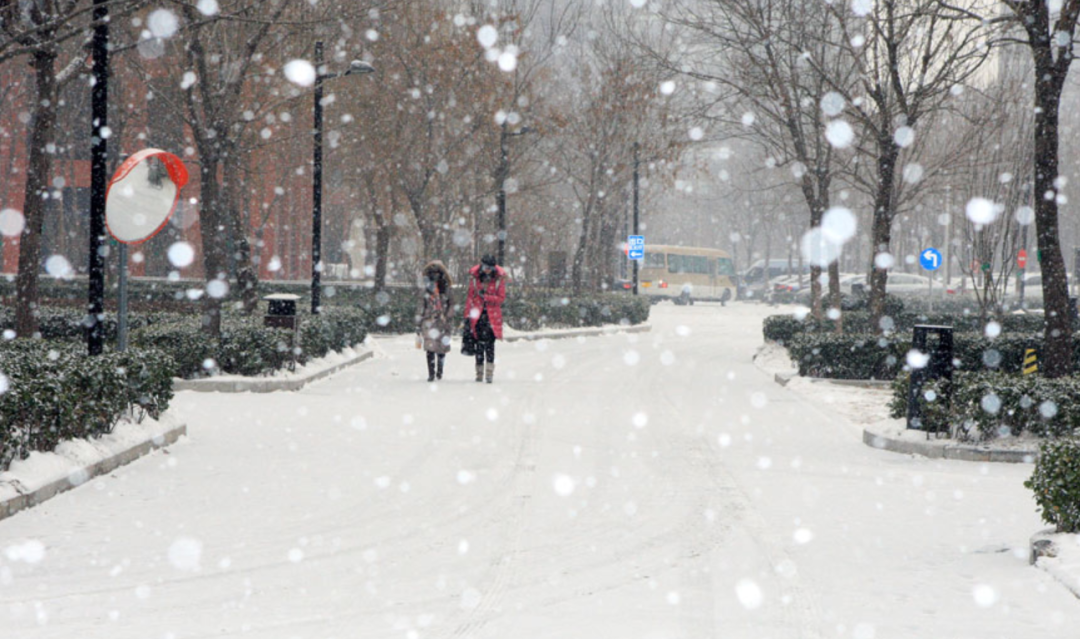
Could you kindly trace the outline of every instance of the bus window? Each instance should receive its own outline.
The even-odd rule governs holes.
[[[718,269],[717,274],[723,276],[731,276],[735,274],[734,264],[730,258],[718,258]]]
[[[666,267],[665,258],[665,253],[646,253],[644,257],[644,268],[657,268],[662,269]]]
[[[708,258],[704,256],[682,255],[671,254],[668,259],[669,273],[705,274],[709,274],[709,262]]]

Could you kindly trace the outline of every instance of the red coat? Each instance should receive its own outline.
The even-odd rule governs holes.
[[[475,337],[477,322],[485,309],[487,310],[488,318],[493,331],[497,339],[502,339],[503,333],[501,304],[506,300],[506,271],[500,267],[495,267],[496,277],[485,283],[480,282],[480,266],[476,265],[470,269],[470,279],[465,308],[465,320],[469,322],[470,327]]]

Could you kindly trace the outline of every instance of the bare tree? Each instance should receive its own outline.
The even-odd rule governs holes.
[[[838,165],[841,161],[825,136],[833,84],[850,87],[854,78],[853,66],[825,35],[838,32],[833,15],[818,4],[792,0],[711,0],[704,2],[675,1],[665,13],[665,21],[680,28],[679,46],[671,48],[676,53],[664,61],[667,68],[708,86],[711,90],[703,92],[705,112],[725,134],[747,137],[765,149],[779,166],[791,169],[791,182],[800,190],[809,211],[810,228],[820,228],[825,211],[830,207],[831,191]],[[813,313],[819,319],[823,318],[821,264],[813,264],[810,278]],[[839,267],[837,260],[830,260],[830,307],[840,308]],[[820,69],[828,75],[811,73],[807,59],[811,52]]]
[[[858,81],[850,85],[836,79],[828,63],[833,57],[822,59],[811,49],[807,58],[811,66],[844,100],[846,114],[856,122],[861,139],[857,149],[868,162],[860,165],[873,176],[873,216],[871,236],[870,305],[872,323],[881,329],[893,223],[897,212],[898,166],[902,152],[913,143],[923,122],[946,107],[954,88],[967,82],[987,58],[988,51],[981,25],[967,20],[966,12],[937,0],[876,0],[863,16],[851,12],[847,4],[836,3],[824,5],[832,15],[834,27],[822,37],[852,63]]]

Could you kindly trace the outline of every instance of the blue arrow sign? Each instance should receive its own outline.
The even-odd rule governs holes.
[[[931,247],[924,250],[920,255],[920,263],[923,269],[930,271],[935,271],[942,265],[942,257],[940,253],[937,249]]]
[[[643,235],[630,235],[628,238],[628,256],[630,260],[644,260],[644,253],[645,239]]]

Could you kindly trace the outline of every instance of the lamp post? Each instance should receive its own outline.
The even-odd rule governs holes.
[[[94,83],[91,90],[92,108],[90,224],[89,233],[88,296],[86,337],[89,356],[101,355],[103,348],[103,329],[101,320],[104,309],[104,263],[105,209],[108,178],[107,171],[107,137],[104,131],[107,127],[109,58],[108,43],[109,39],[108,0],[94,0],[93,19],[95,23],[92,40],[93,72]]]
[[[640,163],[639,154],[639,143],[634,141],[633,146],[633,235],[639,235],[639,167]],[[633,264],[633,293],[635,296],[639,294],[639,260],[632,260]]]
[[[1025,301],[1026,277],[1026,260],[1025,265],[1018,268],[1018,294],[1020,306],[1022,309]],[[1020,245],[1021,250],[1026,251],[1028,240],[1028,227],[1031,220],[1019,220],[1020,224],[1020,232],[1021,236]],[[1021,206],[1027,206],[1030,196],[1032,188],[1031,182],[1025,181],[1021,189]]]
[[[323,115],[323,81],[348,75],[373,73],[375,69],[365,61],[353,60],[349,69],[343,72],[325,73],[323,54],[323,41],[317,41],[315,45],[315,66],[316,74],[314,88],[314,125],[313,170],[312,255],[311,311],[315,315],[319,314],[321,302],[321,279],[322,175]]]
[[[498,217],[497,221],[498,233],[497,263],[501,266],[505,266],[505,244],[507,236],[506,225],[506,201],[505,182],[509,174],[509,161],[507,143],[507,138],[522,136],[532,131],[527,125],[519,130],[512,132],[508,130],[506,119],[501,123],[500,139],[500,162],[496,172]]]

